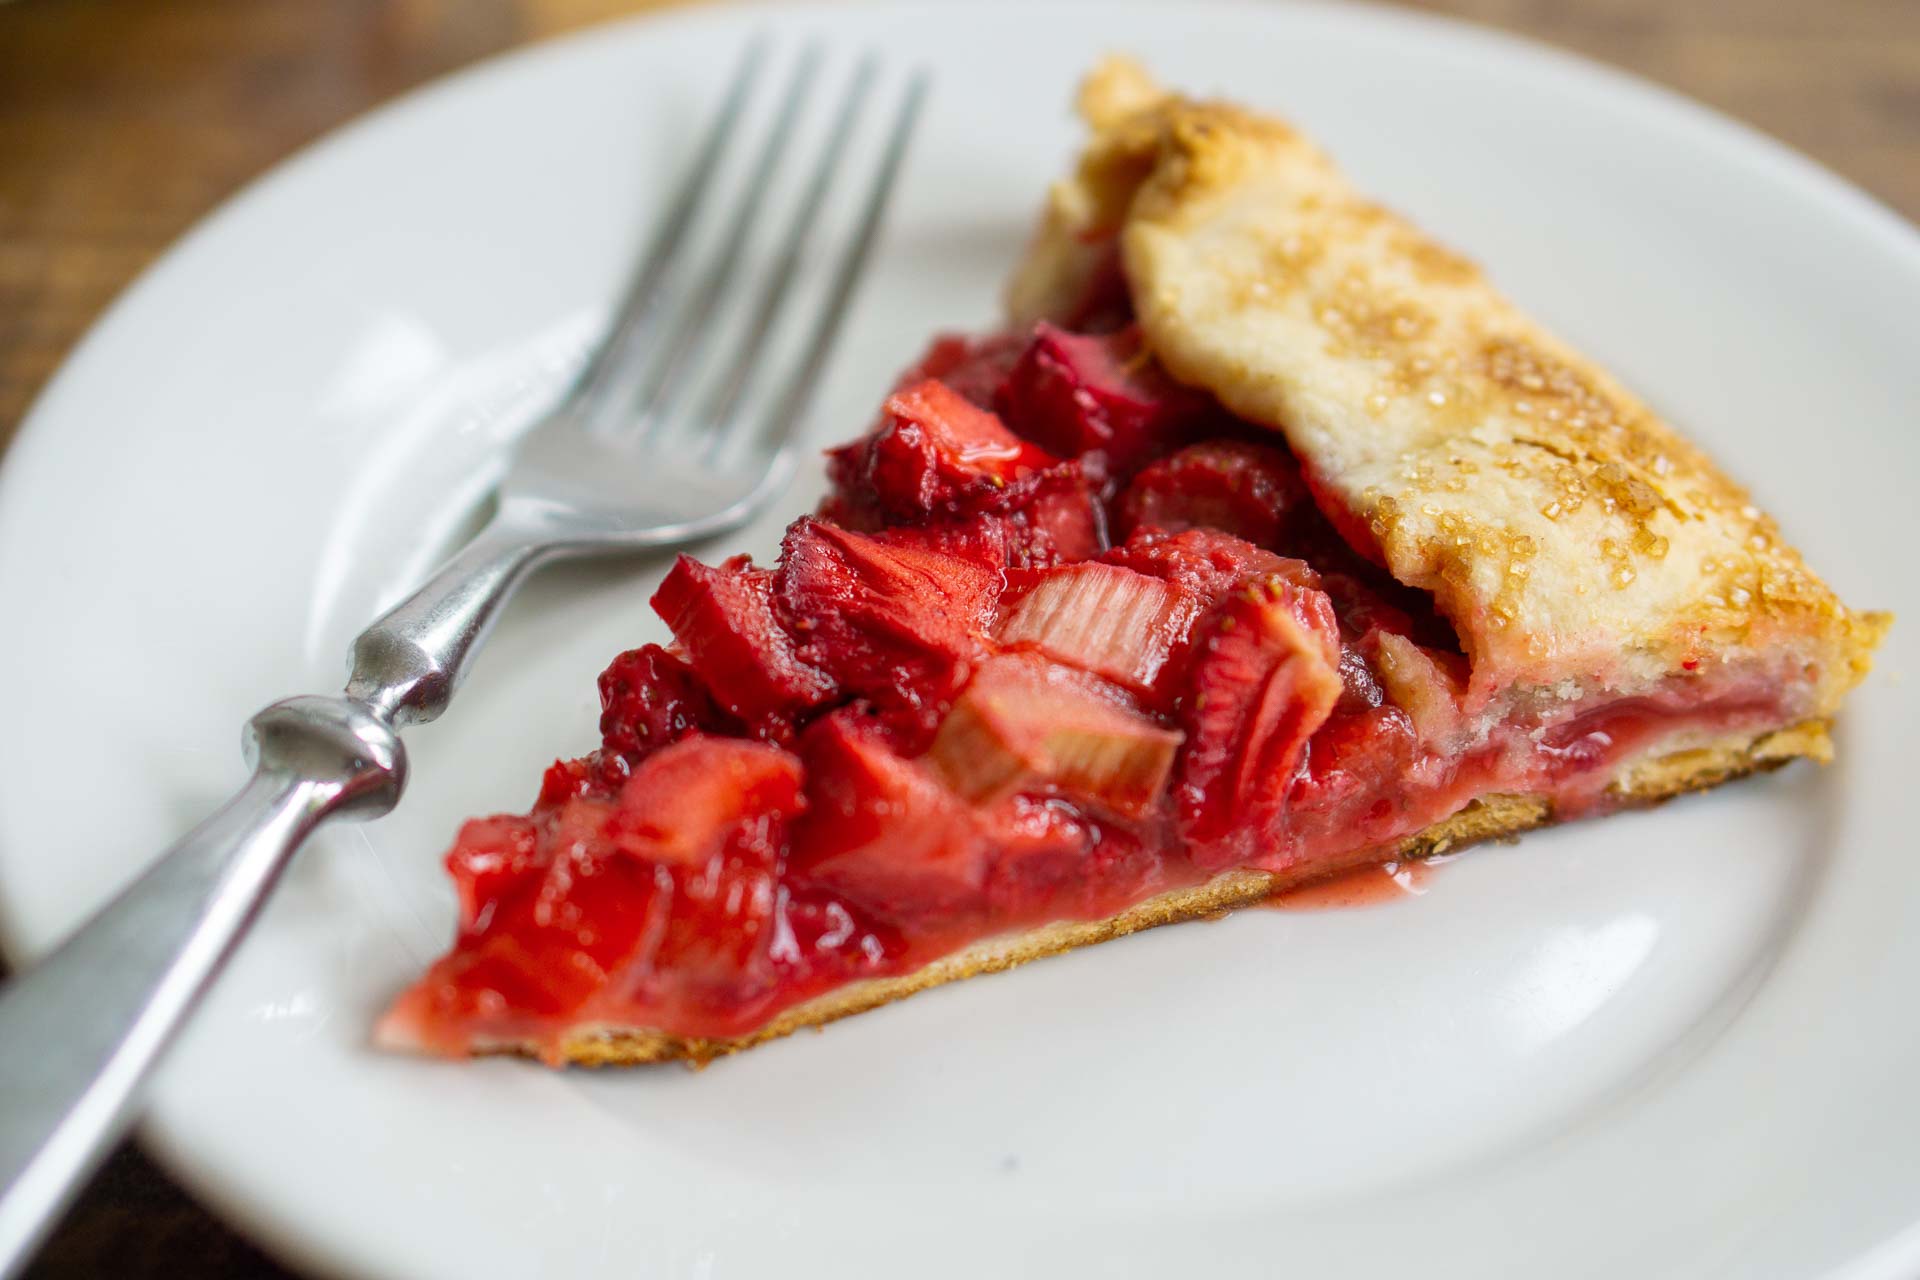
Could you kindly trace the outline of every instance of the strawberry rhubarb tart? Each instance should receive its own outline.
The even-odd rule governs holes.
[[[453,947],[385,1015],[383,1043],[452,1055],[512,1050],[558,1064],[707,1059],[945,983],[1169,922],[1214,915],[1317,877],[1672,796],[1829,750],[1829,720],[1863,672],[1885,618],[1845,609],[1737,485],[1614,380],[1524,317],[1468,263],[1354,192],[1319,149],[1274,119],[1164,93],[1131,64],[1111,61],[1089,78],[1079,104],[1093,135],[1074,173],[1054,189],[997,333],[939,338],[899,382],[867,433],[830,453],[831,497],[788,529],[776,563],[678,561],[651,601],[673,638],[619,655],[601,676],[600,746],[549,768],[530,811],[467,822],[446,859],[459,895]]]

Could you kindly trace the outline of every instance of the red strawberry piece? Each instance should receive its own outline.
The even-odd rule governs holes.
[[[616,849],[654,864],[699,869],[718,853],[738,848],[770,868],[777,859],[778,848],[763,829],[768,819],[794,818],[803,809],[801,763],[793,753],[764,743],[697,734],[656,753],[638,766],[619,794],[617,811],[610,820],[606,835]]]
[[[976,562],[844,530],[820,521],[802,518],[789,528],[775,585],[779,601],[796,634],[804,637],[799,653],[805,662],[829,673],[846,688],[888,701],[931,702],[948,696],[964,678],[968,663],[985,648],[985,634],[1001,590],[1002,574]]]
[[[1388,632],[1403,635],[1412,635],[1416,625],[1407,611],[1386,597],[1380,586],[1355,573],[1321,572],[1321,584],[1333,603],[1343,636],[1351,645],[1362,645],[1377,633]],[[1390,587],[1398,593],[1397,583]]]
[[[797,885],[818,884],[879,919],[924,925],[928,918],[954,914],[978,903],[988,864],[989,850],[971,807],[954,795],[925,763],[896,754],[880,729],[858,710],[850,708],[831,713],[810,727],[800,743],[806,766],[809,813],[794,829],[792,853]]]
[[[1357,847],[1382,842],[1407,834],[1406,816],[1399,802],[1404,793],[1380,790],[1379,779],[1409,777],[1419,756],[1417,736],[1408,716],[1393,704],[1351,711],[1336,711],[1312,737],[1305,768],[1291,796],[1290,822],[1296,839],[1318,843],[1336,837]]]
[[[874,536],[887,545],[951,557],[996,573],[1006,568],[1009,562],[1010,522],[1004,515],[985,514],[964,519],[935,522],[923,525],[905,525],[883,530]]]
[[[575,796],[534,819],[500,818],[466,824],[447,860],[461,893],[466,945],[445,959],[408,998],[434,1007],[395,1016],[436,1020],[506,1007],[533,1016],[584,1017],[599,992],[649,996],[663,1008],[685,998],[688,984],[749,982],[767,970],[767,951],[775,930],[776,875],[788,822],[803,809],[800,761],[788,752],[759,743],[695,735],[664,748],[642,763],[617,797]],[[672,990],[643,991],[655,972],[671,975]]]
[[[1098,452],[1112,471],[1124,473],[1142,461],[1183,441],[1191,427],[1213,414],[1213,402],[1203,394],[1172,382],[1147,355],[1136,328],[1102,335],[1077,335],[1041,322],[995,402],[1006,421],[1027,438],[1063,458]]]
[[[1149,528],[1136,531],[1125,543],[1105,554],[1101,559],[1165,580],[1209,600],[1215,600],[1256,578],[1279,575],[1308,587],[1318,588],[1318,578],[1307,564],[1258,547],[1232,535],[1209,529],[1191,529],[1175,533]]]
[[[875,532],[887,527],[890,520],[871,491],[868,469],[871,436],[864,436],[828,451],[826,469],[830,490],[818,509],[819,517],[846,528],[864,532]]]
[[[1070,803],[1054,797],[1015,794],[979,813],[979,820],[989,835],[994,853],[985,893],[998,917],[1023,923],[1070,914],[1101,915],[1090,899],[1088,879],[1096,856],[1112,841],[1116,846],[1129,841],[1126,833],[1117,826],[1110,831]]]
[[[793,716],[829,700],[836,691],[831,676],[800,658],[794,639],[781,624],[773,605],[771,571],[754,568],[743,556],[710,567],[682,554],[651,600],[652,606],[672,630],[693,669],[721,707],[760,733],[778,736],[790,732]]]
[[[1023,494],[1037,475],[1054,464],[1055,459],[1010,431],[994,416],[935,379],[896,393],[886,402],[879,427],[863,442],[834,458],[834,478],[842,491],[868,494],[881,511],[895,519],[919,521],[938,514],[961,515],[1008,508]]]
[[[1342,682],[1342,692],[1334,710],[1340,713],[1353,713],[1381,706],[1386,701],[1386,695],[1366,658],[1353,647],[1343,647],[1338,669]]]
[[[738,724],[717,706],[689,663],[658,645],[650,644],[619,654],[598,678],[602,711],[600,726],[604,748],[623,757],[631,765],[653,751],[698,731],[726,733],[738,731]]]
[[[1104,513],[1091,481],[1077,462],[1051,470],[1039,479],[1031,495],[1007,517],[1009,565],[1037,568],[1089,559],[1105,551],[1107,544]]]
[[[1117,504],[1118,530],[1123,536],[1145,526],[1175,532],[1198,527],[1219,530],[1266,548],[1284,549],[1289,545],[1288,534],[1305,513],[1318,518],[1292,456],[1278,448],[1246,442],[1221,440],[1191,446],[1147,466],[1136,476]]]
[[[463,933],[482,927],[494,904],[507,890],[544,865],[545,858],[539,846],[538,831],[532,818],[501,815],[467,821],[461,828],[453,846],[445,858],[445,866],[455,882],[459,906],[459,927]]]
[[[1025,334],[1000,332],[979,336],[948,334],[937,337],[914,365],[896,381],[895,391],[904,391],[930,379],[939,381],[972,403],[984,409],[991,409],[998,391],[1027,345]]]
[[[1381,569],[1386,568],[1385,554],[1367,519],[1346,502],[1345,498],[1314,474],[1312,467],[1301,466],[1302,477],[1316,505],[1344,545],[1370,564]]]
[[[580,758],[556,760],[543,775],[541,790],[535,804],[536,815],[557,808],[572,798],[586,796],[608,797],[616,793],[630,775],[632,762],[622,754],[602,748]]]
[[[1176,817],[1196,865],[1209,870],[1248,861],[1279,835],[1278,823],[1309,737],[1325,721],[1342,692],[1337,625],[1326,595],[1280,573],[1256,578],[1226,596],[1197,629],[1188,668],[1188,693],[1178,718],[1187,736],[1173,793]]]
[[[654,897],[645,928],[609,975],[613,988],[642,992],[650,981],[670,980],[678,990],[661,998],[696,996],[704,983],[723,984],[737,994],[768,976],[778,924],[778,882],[789,826],[804,810],[802,763],[793,753],[761,743],[696,735],[657,752],[634,771],[604,829],[604,839],[618,854],[651,877]],[[600,897],[583,885],[583,897],[597,904]]]

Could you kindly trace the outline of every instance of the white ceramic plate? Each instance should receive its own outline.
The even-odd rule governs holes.
[[[1240,915],[965,984],[709,1069],[590,1074],[385,1058],[366,1047],[370,1019],[449,937],[453,906],[437,858],[460,816],[526,802],[543,764],[594,740],[594,674],[614,651],[663,633],[644,605],[655,566],[556,574],[520,599],[450,717],[412,736],[414,788],[390,821],[333,832],[299,864],[159,1081],[147,1134],[200,1191],[295,1261],[329,1271],[421,1277],[1108,1274],[1807,1276],[1909,1274],[1920,1261],[1920,1021],[1913,1017],[1920,869],[1911,836],[1914,623],[1899,629],[1841,732],[1841,762],[1471,855],[1435,879],[1427,897],[1364,911]],[[1076,75],[1104,48],[1142,50],[1169,80],[1278,108],[1324,139],[1364,184],[1484,261],[1511,292],[1638,387],[1747,480],[1850,601],[1920,614],[1915,577],[1920,239],[1894,217],[1807,162],[1723,120],[1616,74],[1485,32],[1369,8],[1102,5],[711,10],[611,27],[496,61],[394,105],[289,163],[191,235],[109,313],[44,396],[7,464],[0,504],[0,668],[10,680],[0,754],[0,889],[15,954],[41,949],[238,781],[236,726],[273,696],[336,686],[346,638],[431,560],[486,474],[487,458],[598,322],[646,202],[673,168],[747,30],[763,26],[933,63],[939,85],[892,224],[814,421],[821,442],[856,430],[893,372],[935,327],[984,322],[1038,200],[1075,140],[1064,107]],[[813,498],[813,478],[741,545],[761,550]]]

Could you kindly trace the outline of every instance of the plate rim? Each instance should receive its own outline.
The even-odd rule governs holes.
[[[396,120],[536,59],[565,58],[571,50],[635,28],[735,26],[762,14],[789,25],[854,9],[953,11],[967,6],[968,0],[811,0],[783,5],[771,0],[731,0],[620,15],[489,54],[356,113],[278,160],[230,193],[197,219],[121,289],[61,358],[52,376],[36,391],[0,464],[0,529],[4,529],[17,502],[11,497],[46,454],[60,447],[45,407],[121,324],[134,301],[157,288],[269,193]],[[1376,0],[1187,0],[1188,5],[1246,14],[1302,9],[1356,25],[1380,24],[1443,34],[1485,56],[1553,63],[1605,92],[1616,105],[1687,124],[1696,145],[1709,145],[1721,158],[1741,160],[1796,188],[1855,233],[1870,237],[1920,270],[1920,228],[1882,200],[1803,151],[1741,119],[1637,72],[1532,37],[1456,16],[1399,8]],[[331,1275],[362,1274],[349,1253],[292,1218],[278,1215],[194,1152],[192,1135],[156,1109],[144,1117],[135,1130],[144,1149],[226,1224],[275,1258],[299,1270]],[[1868,1244],[1829,1276],[1904,1276],[1920,1268],[1920,1210],[1909,1228]],[[31,953],[0,891],[0,953],[17,967]],[[1119,0],[1128,9],[1166,11],[1149,0]],[[1081,7],[1080,0],[1046,0],[1052,8]],[[0,804],[8,782],[0,777]]]

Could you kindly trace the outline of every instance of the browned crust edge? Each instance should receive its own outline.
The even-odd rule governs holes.
[[[1556,821],[1550,799],[1533,795],[1498,794],[1480,798],[1453,815],[1390,846],[1358,849],[1331,864],[1321,863],[1306,874],[1238,870],[1225,872],[1204,884],[1159,895],[1105,920],[1059,922],[1019,934],[985,940],[935,961],[909,974],[855,983],[785,1010],[752,1035],[730,1039],[685,1037],[654,1029],[607,1027],[577,1030],[561,1043],[557,1055],[542,1055],[535,1045],[512,1043],[489,1046],[483,1052],[540,1056],[582,1066],[620,1066],[680,1060],[699,1065],[811,1027],[818,1027],[950,982],[1009,969],[1037,959],[1119,938],[1145,929],[1200,918],[1215,918],[1308,880],[1368,864],[1431,857],[1480,842],[1507,838]],[[1811,720],[1753,737],[1710,743],[1634,762],[1622,769],[1612,791],[1626,804],[1642,807],[1781,765],[1795,758],[1830,759],[1829,721]]]

